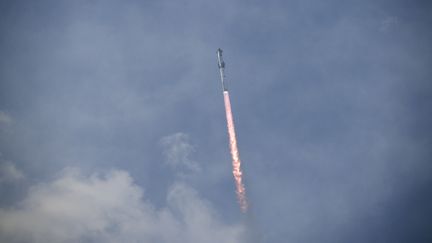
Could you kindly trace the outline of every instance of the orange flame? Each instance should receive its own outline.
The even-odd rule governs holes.
[[[243,213],[247,211],[248,205],[246,197],[246,192],[242,180],[241,161],[240,161],[235,131],[233,118],[230,101],[229,95],[228,91],[224,91],[224,99],[226,114],[228,131],[230,146],[230,150],[232,158],[233,173],[235,182],[237,198],[240,205],[240,208]]]

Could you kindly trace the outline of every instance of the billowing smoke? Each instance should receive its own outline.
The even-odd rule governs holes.
[[[237,146],[237,141],[235,131],[233,118],[230,101],[228,90],[224,90],[224,99],[226,114],[228,131],[230,146],[230,150],[232,158],[233,172],[234,177],[235,181],[236,191],[237,196],[240,206],[240,208],[243,213],[247,211],[248,207],[245,188],[242,179],[241,163]]]
[[[175,182],[170,188],[167,193],[165,206],[157,207],[150,200],[149,195],[144,194],[143,188],[136,184],[128,172],[119,170],[111,170],[105,173],[95,173],[87,175],[74,168],[68,168],[54,180],[36,184],[32,186],[23,201],[10,208],[0,208],[0,242],[20,243],[24,242],[35,243],[104,242],[108,243],[129,242],[156,243],[188,242],[215,243],[223,242],[230,243],[241,243],[245,228],[239,224],[227,224],[221,219],[209,202],[202,198],[196,190],[182,182]]]

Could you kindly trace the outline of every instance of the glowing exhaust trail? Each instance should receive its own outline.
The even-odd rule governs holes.
[[[237,146],[237,142],[232,112],[230,100],[229,93],[225,86],[224,79],[224,70],[225,64],[222,58],[222,50],[219,48],[217,52],[218,56],[218,64],[220,72],[221,79],[224,97],[224,101],[226,114],[228,133],[230,146],[230,150],[232,158],[233,174],[235,182],[237,198],[240,205],[240,209],[244,214],[247,210],[248,206],[245,189],[242,178],[241,163]]]
[[[240,161],[235,131],[234,124],[231,107],[229,95],[228,91],[224,91],[224,99],[226,114],[228,131],[230,146],[230,150],[232,158],[233,173],[235,181],[237,198],[239,202],[241,211],[246,213],[248,206],[246,198],[245,189],[242,180],[241,161]]]

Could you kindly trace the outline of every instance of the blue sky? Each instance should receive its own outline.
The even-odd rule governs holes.
[[[430,242],[432,164],[431,106],[432,6],[428,1],[316,1],[95,1],[2,1],[0,7],[0,169],[0,240],[11,242],[174,242],[247,242],[251,236],[260,242]],[[235,198],[222,97],[216,59],[216,50],[223,48],[226,65],[227,85],[230,91],[247,192],[252,208],[247,217],[240,213]]]

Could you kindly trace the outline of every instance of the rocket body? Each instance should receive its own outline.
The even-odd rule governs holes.
[[[227,88],[225,86],[225,76],[224,72],[225,64],[222,57],[222,49],[219,48],[217,51],[218,63],[219,70],[220,74],[222,87],[223,91],[227,91]]]

